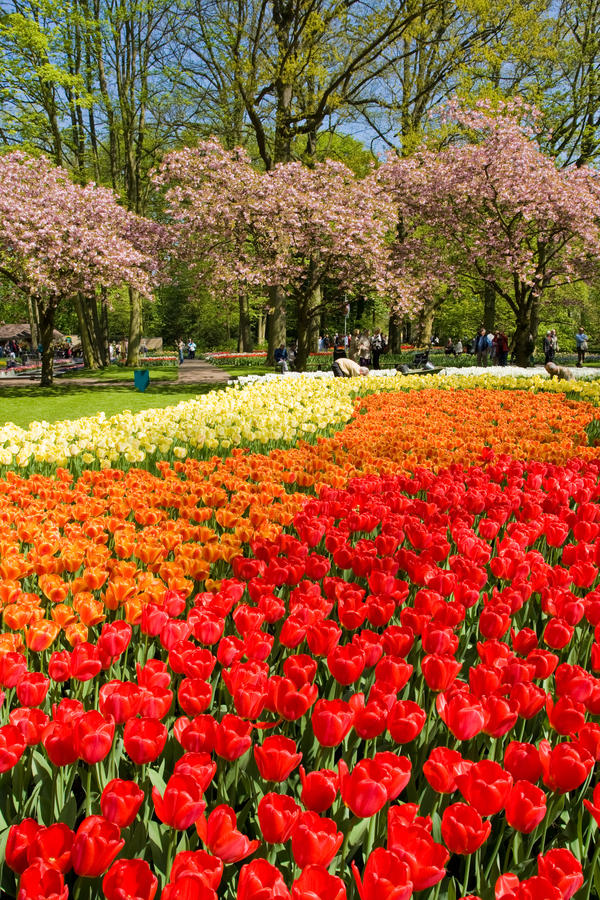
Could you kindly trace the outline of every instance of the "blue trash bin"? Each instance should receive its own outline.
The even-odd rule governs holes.
[[[149,384],[149,369],[143,369],[139,370],[134,370],[134,383],[137,390],[141,392],[145,391]]]

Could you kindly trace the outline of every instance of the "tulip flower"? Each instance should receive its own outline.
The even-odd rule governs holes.
[[[241,868],[238,881],[237,892],[237,900],[291,900],[291,895],[286,886],[280,871],[266,860],[256,859]]]
[[[102,714],[96,710],[90,710],[77,719],[74,729],[74,738],[78,755],[87,765],[92,765],[104,759],[111,750],[115,729],[115,722],[106,720]]]
[[[312,900],[317,897],[321,900],[346,900],[346,888],[344,883],[339,877],[331,875],[324,866],[310,865],[304,868],[300,876],[292,884],[292,900]]]
[[[531,833],[543,819],[546,813],[546,797],[543,791],[527,780],[518,780],[513,785],[505,801],[505,811],[507,823],[516,830],[526,834]]]
[[[0,727],[0,773],[8,771],[14,767],[20,759],[24,752],[26,747],[25,740],[20,730],[12,724],[8,724]]]
[[[185,830],[198,820],[202,814],[206,806],[201,788],[197,781],[189,775],[175,774],[168,781],[162,796],[156,787],[152,789],[152,797],[158,818],[167,825],[178,830]]]
[[[100,816],[89,816],[82,821],[76,833],[71,853],[72,865],[77,875],[93,878],[102,875],[126,843],[120,836],[120,831],[119,827]]]
[[[423,773],[433,789],[439,793],[453,793],[457,788],[455,776],[466,772],[472,763],[464,761],[460,752],[443,747],[435,747],[423,765]]]
[[[252,744],[251,731],[251,724],[232,714],[226,714],[216,728],[215,741],[215,752],[220,756],[230,762],[244,755]]]
[[[354,717],[354,713],[349,704],[342,700],[319,700],[315,705],[311,719],[313,731],[316,738],[321,746],[332,747],[339,745],[351,729]]]
[[[464,803],[454,803],[445,809],[442,816],[441,829],[442,837],[449,850],[453,853],[469,855],[475,852],[488,839],[491,829],[490,822],[484,822],[475,808]]]
[[[567,848],[555,848],[542,855],[538,855],[538,872],[540,876],[544,877],[560,890],[563,900],[569,900],[579,889],[583,884],[584,880],[581,864]]]
[[[170,881],[177,883],[184,878],[192,878],[209,888],[216,891],[220,884],[224,868],[223,863],[219,858],[201,849],[196,851],[185,851],[178,853],[175,857],[171,868]]]
[[[20,878],[17,900],[57,900],[68,900],[69,894],[69,889],[64,883],[63,875],[58,869],[38,859],[25,869]]]
[[[302,810],[291,797],[285,795],[273,793],[266,793],[259,802],[257,810],[259,823],[264,840],[269,844],[284,843],[291,837]]]
[[[9,718],[10,724],[14,726],[20,731],[27,746],[34,746],[38,744],[42,741],[44,731],[50,720],[47,714],[41,710],[36,708],[19,707],[10,711]]]
[[[332,770],[324,769],[306,773],[304,769],[300,767],[300,777],[302,786],[301,801],[306,808],[317,813],[322,813],[331,807],[337,795],[339,787],[338,773]]]
[[[193,777],[198,783],[202,791],[205,792],[210,784],[217,770],[217,766],[208,753],[201,753],[187,752],[177,761],[174,767],[174,774],[184,774]]]
[[[158,888],[158,881],[147,862],[142,859],[121,859],[114,863],[103,878],[102,887],[106,900],[153,900]]]
[[[113,779],[107,784],[102,793],[100,799],[102,814],[106,820],[116,825],[120,828],[125,828],[132,824],[145,798],[144,792],[135,782],[119,779]]]
[[[257,840],[250,840],[237,829],[237,822],[235,812],[232,808],[226,805],[218,805],[210,814],[207,822],[205,843],[210,852],[226,863],[238,862],[252,853],[261,843]]]
[[[542,777],[542,767],[538,750],[533,744],[511,741],[507,746],[504,755],[504,769],[511,774],[514,779],[523,779],[535,784]]]
[[[503,809],[505,801],[512,786],[513,780],[511,775],[503,770],[500,765],[490,760],[482,760],[469,767],[467,772],[455,776],[457,785],[465,800],[470,804],[483,816],[494,815]]]
[[[75,834],[66,824],[58,822],[46,827],[40,827],[29,846],[28,855],[28,861],[30,865],[39,860],[65,874],[71,867],[71,855]]]
[[[28,866],[28,858],[29,850],[41,826],[33,818],[28,818],[23,820],[19,823],[10,827],[5,850],[5,860],[8,866],[20,876]]]
[[[22,705],[28,707],[36,707],[41,705],[44,701],[50,685],[50,680],[41,673],[32,672],[28,672],[21,678],[16,687],[16,692],[17,698]]]
[[[286,780],[302,759],[302,753],[298,753],[296,744],[292,739],[277,735],[266,737],[261,745],[256,745],[254,749],[254,756],[261,777],[266,781],[281,782]]]
[[[592,802],[584,798],[583,803],[593,817],[597,824],[600,826],[600,783],[597,783],[594,789]]]
[[[402,861],[395,853],[380,847],[376,849],[369,855],[365,867],[362,880],[361,879],[356,864],[352,861],[352,869],[361,900],[408,900],[413,891],[413,885],[410,879],[410,869],[407,863]]]
[[[308,866],[328,866],[339,849],[343,840],[343,834],[337,831],[336,823],[331,819],[321,817],[311,810],[300,815],[292,836],[292,851],[296,864],[301,868]]]
[[[154,718],[130,718],[125,725],[123,739],[125,751],[135,764],[142,765],[154,761],[163,751],[168,735],[166,726]]]

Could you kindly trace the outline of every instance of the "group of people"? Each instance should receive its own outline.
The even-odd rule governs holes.
[[[180,338],[177,342],[179,365],[182,365],[187,354],[187,359],[195,359],[195,355],[197,347],[196,343],[193,339],[189,339],[186,341]]]
[[[489,358],[492,365],[507,366],[508,362],[509,346],[509,342],[506,334],[502,331],[489,332],[482,326],[479,330],[478,334],[475,340],[475,350],[478,366],[487,366]]]

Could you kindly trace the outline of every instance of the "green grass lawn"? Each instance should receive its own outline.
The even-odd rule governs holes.
[[[109,416],[128,410],[134,412],[151,408],[162,408],[193,398],[210,390],[220,389],[220,385],[158,384],[151,382],[144,394],[133,389],[133,376],[131,372],[132,386],[118,385],[97,385],[88,387],[82,384],[70,384],[66,381],[58,381],[53,387],[43,388],[36,386],[10,387],[0,387],[0,426],[7,421],[23,427],[36,420],[52,422],[89,416],[102,412]]]

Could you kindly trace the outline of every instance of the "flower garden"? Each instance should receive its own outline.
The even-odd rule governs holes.
[[[0,688],[0,841],[3,896],[27,900],[153,900],[406,900],[412,895],[430,900],[563,900],[599,898],[600,750],[600,456],[585,434],[598,409],[600,383],[431,376],[426,378],[266,379],[161,410],[65,423],[0,427]]]

